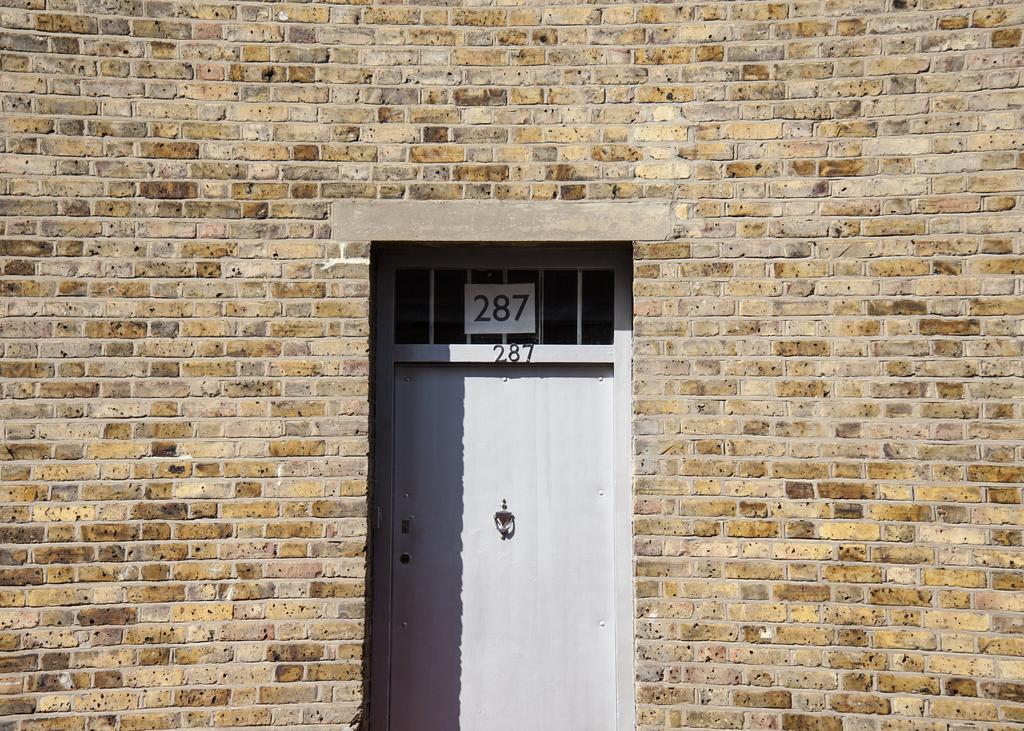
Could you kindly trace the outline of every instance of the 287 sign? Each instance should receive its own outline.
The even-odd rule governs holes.
[[[536,332],[536,298],[535,285],[531,283],[520,283],[516,284],[465,284],[465,312],[464,324],[466,334],[528,334]]]

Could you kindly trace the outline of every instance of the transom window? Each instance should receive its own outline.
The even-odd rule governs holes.
[[[614,270],[609,268],[475,269],[404,268],[395,270],[395,344],[561,344],[566,345],[613,344]]]

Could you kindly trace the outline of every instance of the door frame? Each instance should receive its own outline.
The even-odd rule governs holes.
[[[491,345],[395,346],[394,341],[394,271],[401,267],[488,268],[597,267],[614,269],[614,339],[612,345],[538,346],[536,363],[609,363],[613,365],[613,556],[615,623],[615,659],[616,731],[635,729],[635,602],[633,564],[632,489],[632,245],[627,242],[616,245],[508,245],[496,244],[446,246],[441,241],[434,245],[414,244],[373,245],[371,253],[373,318],[372,353],[372,483],[369,514],[371,563],[370,592],[370,729],[389,731],[393,542],[394,376],[397,363],[486,363],[497,369],[505,367],[526,368],[530,366],[495,364]]]

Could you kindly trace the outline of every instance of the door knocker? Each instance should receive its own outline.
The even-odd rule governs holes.
[[[501,509],[494,514],[494,522],[502,540],[511,539],[515,532],[515,517],[513,513],[508,510],[507,501],[503,499]]]

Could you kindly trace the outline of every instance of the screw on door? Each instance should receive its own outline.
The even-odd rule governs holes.
[[[515,531],[515,517],[513,513],[508,510],[507,500],[503,499],[501,507],[494,515],[494,522],[502,540],[507,540],[513,538]]]

